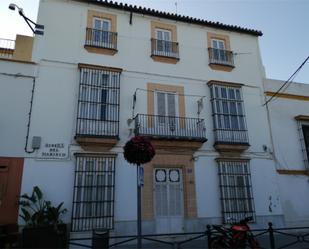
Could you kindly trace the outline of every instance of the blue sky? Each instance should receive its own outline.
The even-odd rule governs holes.
[[[293,73],[309,54],[309,0],[177,0],[177,13],[200,18],[212,21],[218,21],[223,23],[236,25],[261,30],[264,35],[260,38],[260,47],[263,63],[265,67],[267,76],[269,78],[285,80]],[[31,35],[30,29],[18,14],[8,9],[9,3],[13,2],[23,8],[26,15],[35,21],[36,19],[39,0],[0,0],[0,38],[7,38],[14,39],[16,33],[22,34]],[[175,0],[127,0],[122,2],[139,5],[169,12],[176,12]],[[309,62],[308,62],[299,73],[294,80],[298,82],[309,83]]]

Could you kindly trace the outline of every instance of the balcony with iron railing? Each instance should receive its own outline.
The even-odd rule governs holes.
[[[11,59],[13,56],[13,55],[15,48],[15,40],[6,39],[0,38],[0,58],[7,58]]]
[[[212,65],[217,65],[224,66],[232,68],[231,69],[235,67],[234,64],[234,55],[232,51],[225,50],[212,48],[208,48],[209,56],[209,64]]]
[[[222,151],[231,151],[235,150],[240,151],[246,150],[250,146],[248,136],[248,131],[244,129],[220,129],[216,128],[215,130],[214,128],[214,135],[215,141],[214,146],[217,150]]]
[[[111,51],[108,53],[113,54],[117,52],[117,33],[115,32],[101,30],[90,28],[86,28],[86,33],[85,48],[90,52],[97,52],[100,50]]]
[[[151,41],[151,57],[155,60],[163,62],[177,63],[179,59],[179,46],[178,42],[174,42],[170,41],[156,39],[152,38]]]
[[[206,136],[206,131],[205,124],[203,119],[195,118],[176,117],[155,115],[138,114],[135,118],[135,135],[141,135],[151,137],[152,139],[163,140],[180,140],[204,142],[207,141]]]

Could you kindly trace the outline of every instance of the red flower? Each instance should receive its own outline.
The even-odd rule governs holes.
[[[124,149],[124,157],[129,163],[136,164],[144,164],[151,161],[155,154],[155,150],[149,138],[141,136],[136,136],[131,139],[125,144]]]

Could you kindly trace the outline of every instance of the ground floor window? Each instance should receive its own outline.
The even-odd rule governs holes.
[[[252,216],[255,220],[255,214],[253,197],[252,188],[250,168],[249,161],[245,160],[217,160],[219,172],[220,187],[221,199],[223,218],[223,223],[231,223],[237,221],[245,217]]]
[[[85,231],[95,229],[113,229],[114,223],[114,197],[115,175],[115,156],[109,156],[77,154],[76,157],[76,164],[73,203],[72,216],[72,231]]]

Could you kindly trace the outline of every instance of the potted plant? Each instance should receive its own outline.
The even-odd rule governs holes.
[[[23,194],[20,198],[19,204],[21,208],[21,212],[20,217],[24,220],[25,224],[22,232],[23,248],[66,248],[66,224],[62,223],[61,217],[67,210],[63,206],[63,202],[56,206],[52,206],[51,202],[47,201],[43,198],[43,194],[39,187],[35,186],[30,197],[28,194]]]

